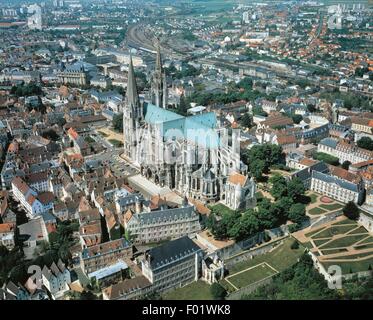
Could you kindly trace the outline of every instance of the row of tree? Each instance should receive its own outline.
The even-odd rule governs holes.
[[[28,96],[39,96],[43,94],[42,89],[40,86],[34,83],[29,83],[31,84],[22,84],[15,86],[13,86],[10,93],[17,96],[17,97]]]
[[[251,294],[242,296],[241,300],[251,300],[255,299],[266,300],[369,300],[373,299],[373,278],[354,278],[350,280],[343,280],[343,289],[335,290],[329,289],[327,282],[324,278],[314,267],[313,261],[309,255],[305,253],[296,264],[286,270],[275,276],[270,284],[263,286],[259,288]]]
[[[295,223],[295,228],[299,227],[302,222],[306,217],[305,205],[302,203],[305,190],[303,183],[297,178],[288,181],[283,177],[279,175],[275,175],[269,180],[272,185],[271,193],[277,202],[273,202],[266,198],[261,199],[258,203],[257,208],[248,210],[244,212],[226,210],[218,212],[212,211],[206,222],[206,227],[209,229],[216,239],[221,240],[231,238],[239,241],[253,236],[259,232],[269,229],[275,228],[285,223],[289,220]]]
[[[285,162],[285,157],[281,146],[276,145],[272,144],[262,144],[253,146],[250,150],[246,150],[242,155],[243,162],[249,166],[249,170],[254,178],[258,181],[263,180],[263,174],[268,174],[270,167],[276,164],[280,164]]]

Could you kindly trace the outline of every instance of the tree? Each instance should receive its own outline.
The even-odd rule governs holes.
[[[263,172],[265,169],[265,161],[263,160],[255,160],[250,162],[249,167],[251,173],[254,178],[258,181],[260,181],[261,180],[263,176]]]
[[[298,249],[299,247],[299,242],[297,240],[293,240],[295,241],[291,244],[291,249],[294,250]]]
[[[359,209],[356,204],[352,201],[350,201],[344,206],[343,210],[342,210],[344,215],[348,218],[352,220],[357,220],[359,217]]]
[[[314,159],[321,161],[323,161],[331,165],[335,165],[335,166],[339,165],[339,158],[333,156],[322,152],[317,152],[313,154]]]
[[[80,295],[80,300],[97,300],[97,296],[91,292],[89,291],[84,290]]]
[[[250,77],[246,77],[240,81],[237,85],[238,88],[247,90],[251,90],[252,88],[253,83],[251,78]]]
[[[258,220],[261,228],[259,229],[270,229],[278,225],[278,224],[281,219],[281,214],[282,212],[280,208],[273,205],[268,199],[264,198],[260,203],[258,206],[257,217]]]
[[[303,119],[303,118],[302,116],[298,114],[294,114],[293,116],[292,114],[292,119],[295,124],[299,124]]]
[[[123,131],[123,114],[121,113],[117,115],[114,115],[112,122],[112,124],[115,130],[122,133]]]
[[[270,191],[271,194],[276,200],[282,197],[287,195],[287,183],[285,178],[279,174],[274,174],[269,180],[269,181],[272,185],[272,187]]]
[[[254,106],[252,110],[253,114],[253,115],[260,116],[264,116],[264,117],[268,115],[262,108],[263,107],[258,106]]]
[[[343,169],[348,170],[350,165],[351,165],[351,162],[347,160],[343,162],[341,166]]]
[[[288,218],[293,222],[299,224],[303,221],[306,216],[305,205],[301,203],[296,203],[291,206],[289,211]]]
[[[305,191],[305,188],[303,182],[297,177],[296,177],[287,182],[287,193],[290,198],[294,201],[298,200],[300,196],[304,195]]]
[[[241,125],[246,128],[251,128],[253,124],[252,122],[252,118],[251,116],[247,111],[243,116],[240,121]]]
[[[224,287],[223,287],[218,283],[213,283],[210,288],[210,290],[212,297],[216,300],[224,300],[225,297],[227,293]]]
[[[176,110],[176,112],[180,114],[181,115],[186,116],[187,114],[188,107],[188,103],[184,95],[181,95],[180,97],[180,101],[178,106]]]
[[[361,137],[357,142],[358,147],[368,150],[372,151],[373,149],[373,140],[371,138],[367,137]]]

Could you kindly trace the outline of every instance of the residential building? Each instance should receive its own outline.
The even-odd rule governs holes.
[[[53,262],[49,269],[45,264],[42,270],[42,283],[48,290],[54,299],[61,297],[66,291],[70,290],[69,285],[71,282],[71,277],[70,272],[65,266],[63,262],[60,259],[57,264]]]
[[[86,248],[82,250],[80,260],[82,269],[87,275],[93,272],[114,264],[119,260],[125,260],[129,258],[132,258],[133,250],[132,244],[127,241],[123,238],[107,242],[97,245]]]
[[[15,177],[12,181],[12,189],[14,197],[18,200],[25,209],[29,215],[33,216],[39,215],[43,212],[46,212],[53,209],[54,195],[50,192],[46,192],[38,193],[27,185],[26,182],[19,177]]]
[[[0,224],[0,244],[4,246],[9,250],[13,249],[15,245],[14,235],[15,231],[15,223],[4,223]]]

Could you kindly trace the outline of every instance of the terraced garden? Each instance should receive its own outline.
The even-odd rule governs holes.
[[[339,265],[344,273],[352,273],[370,270],[373,266],[373,236],[362,226],[355,221],[350,220],[341,215],[336,221],[323,225],[312,231],[303,230],[297,233],[293,234],[298,240],[314,254],[316,255],[320,263],[326,267],[333,265]]]

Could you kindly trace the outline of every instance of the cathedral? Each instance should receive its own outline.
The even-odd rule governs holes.
[[[157,51],[155,70],[152,75],[149,102],[140,101],[138,93],[132,59],[129,65],[127,90],[123,105],[123,118],[124,152],[125,157],[140,169],[141,174],[154,183],[163,187],[168,187],[181,195],[208,203],[213,203],[220,201],[235,210],[248,208],[256,205],[256,187],[253,179],[247,176],[247,166],[240,161],[240,130],[233,130],[232,135],[228,135],[228,130],[220,127],[214,111],[185,117],[167,109],[167,86],[166,79],[162,66],[160,51],[158,46]]]

